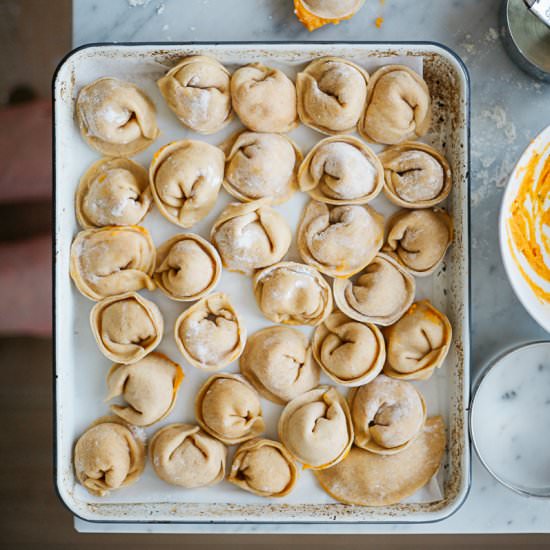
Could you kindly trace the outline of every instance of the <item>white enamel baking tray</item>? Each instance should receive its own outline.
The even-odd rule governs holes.
[[[443,519],[458,509],[468,493],[470,478],[470,452],[466,419],[469,396],[469,173],[469,84],[465,67],[454,54],[442,46],[429,43],[345,43],[195,44],[102,44],[86,46],[70,53],[59,67],[54,78],[54,103],[55,263],[54,267],[55,363],[55,416],[56,422],[55,481],[60,498],[75,515],[89,521],[144,522],[316,523],[333,522],[428,522]],[[74,120],[74,104],[79,88],[101,76],[115,76],[136,83],[146,91],[156,104],[161,135],[155,143],[135,159],[147,167],[155,151],[169,141],[191,137],[218,144],[239,127],[237,120],[217,135],[202,137],[184,129],[164,104],[155,82],[177,59],[190,54],[210,54],[231,69],[256,60],[279,68],[292,77],[312,59],[327,55],[346,57],[371,71],[390,62],[404,62],[425,76],[433,97],[434,121],[426,141],[443,150],[452,166],[455,181],[447,206],[455,221],[455,240],[443,266],[430,278],[418,280],[417,298],[427,297],[450,317],[454,330],[453,345],[445,364],[429,381],[417,383],[427,399],[429,415],[442,414],[447,427],[447,449],[440,473],[430,484],[429,492],[425,488],[404,503],[380,508],[351,506],[336,503],[318,485],[311,471],[303,471],[293,493],[282,499],[262,499],[224,482],[207,489],[185,490],[165,484],[155,476],[149,464],[138,483],[101,499],[90,496],[75,480],[71,459],[74,442],[93,420],[107,413],[105,378],[111,363],[99,353],[90,330],[88,318],[92,303],[78,293],[69,279],[69,245],[79,229],[74,214],[74,194],[80,175],[99,156],[82,141]],[[147,437],[164,424],[175,422],[194,422],[193,401],[196,391],[208,375],[188,365],[178,352],[171,333],[175,318],[187,305],[171,301],[158,291],[142,293],[159,305],[165,318],[165,335],[159,349],[183,365],[186,376],[175,408],[166,420],[146,430]],[[224,271],[217,289],[228,292],[244,318],[249,334],[270,324],[257,309],[248,277]],[[156,245],[181,230],[164,219],[155,208],[142,224],[151,230]],[[298,192],[294,198],[277,208],[295,229],[307,196]],[[210,226],[230,198],[223,190],[212,213],[192,230],[208,237]],[[290,134],[305,152],[323,136],[302,126]],[[276,422],[281,408],[262,399],[268,437],[276,437]],[[381,196],[371,204],[386,215],[395,209]],[[294,245],[286,258],[299,259]],[[225,370],[237,372],[237,361]],[[303,327],[308,335],[313,329]]]

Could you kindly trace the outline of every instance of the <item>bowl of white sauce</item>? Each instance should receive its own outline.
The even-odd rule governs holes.
[[[550,498],[550,342],[532,342],[507,351],[492,361],[481,374],[471,402],[470,419],[470,431],[473,444],[478,456],[485,467],[500,483],[523,495]]]

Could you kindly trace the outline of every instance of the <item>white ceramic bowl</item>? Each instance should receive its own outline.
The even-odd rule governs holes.
[[[516,196],[524,174],[523,168],[528,164],[534,153],[541,153],[546,149],[544,156],[540,160],[539,165],[544,163],[550,152],[550,148],[546,146],[550,143],[550,126],[548,126],[534,139],[523,153],[515,167],[511,175],[504,193],[500,211],[499,228],[500,248],[505,270],[516,295],[532,318],[550,333],[550,303],[544,303],[537,297],[521,273],[512,256],[512,251],[510,247],[514,246],[514,255],[528,273],[532,273],[520,252],[515,247],[513,243],[509,240],[507,224],[511,206]],[[545,283],[535,278],[536,281],[541,283],[544,289],[550,291],[550,281]]]

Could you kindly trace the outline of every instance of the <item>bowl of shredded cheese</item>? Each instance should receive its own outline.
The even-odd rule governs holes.
[[[527,147],[513,171],[506,188],[501,206],[499,228],[501,253],[506,271],[511,284],[518,298],[531,316],[546,330],[550,333],[550,126],[548,126]]]

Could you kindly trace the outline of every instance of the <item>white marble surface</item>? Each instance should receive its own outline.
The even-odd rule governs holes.
[[[294,18],[291,0],[74,0],[74,46],[92,42],[127,41],[258,41],[281,40],[433,41],[440,42],[455,50],[465,62],[470,72],[472,88],[472,202],[471,206],[472,348],[472,371],[474,375],[492,355],[515,343],[536,339],[549,339],[548,335],[532,321],[515,297],[505,275],[498,251],[497,224],[498,212],[504,184],[518,156],[532,138],[550,122],[550,86],[534,81],[518,69],[505,55],[499,37],[499,0],[414,0],[368,0],[359,14],[349,22],[308,33]],[[418,525],[288,526],[251,525],[245,526],[101,525],[75,521],[77,529],[84,531],[137,532],[298,532],[411,533],[550,532],[550,500],[538,500],[521,497],[498,485],[474,458],[472,488],[466,503],[455,515],[440,523]],[[374,26],[378,16],[385,18],[381,28]]]

